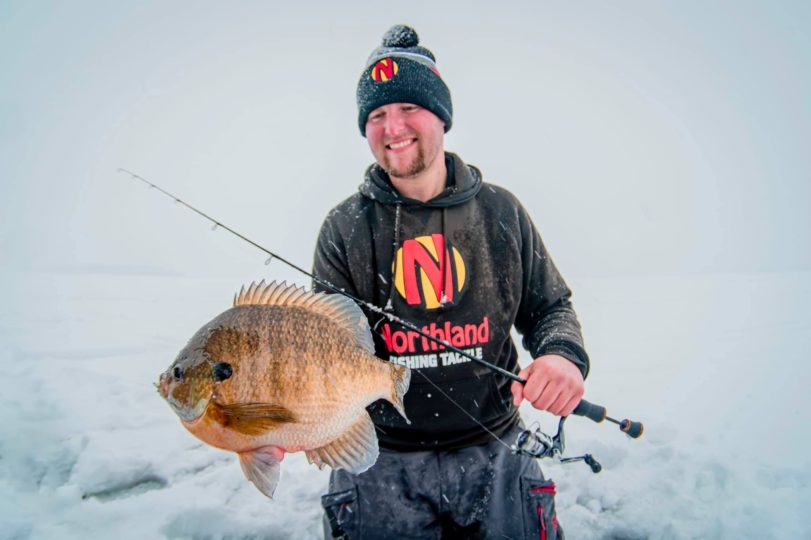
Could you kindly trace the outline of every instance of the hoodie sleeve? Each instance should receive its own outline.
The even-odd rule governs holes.
[[[522,297],[515,325],[517,329],[523,336],[523,346],[536,358],[544,354],[557,354],[568,359],[578,366],[585,380],[589,370],[589,359],[584,347],[580,325],[570,299],[571,292],[555,266],[526,210],[516,201],[521,232],[521,254],[523,270],[522,283]]]
[[[349,293],[356,296],[357,292],[350,275],[345,244],[334,219],[336,214],[333,210],[323,223],[319,233],[314,255],[313,274],[317,278]],[[319,292],[333,292],[314,280],[313,290]]]

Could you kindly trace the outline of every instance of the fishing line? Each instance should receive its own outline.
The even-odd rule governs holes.
[[[118,172],[125,173],[174,200],[176,204],[181,204],[209,221],[213,223],[212,230],[220,228],[227,231],[269,255],[265,262],[266,266],[274,259],[278,260],[292,268],[313,279],[313,281],[335,292],[344,296],[374,312],[378,313],[393,321],[421,334],[436,343],[456,353],[477,361],[516,380],[523,381],[514,374],[468,354],[448,343],[422,331],[412,324],[370,303],[357,298],[327,281],[317,277],[284,258],[253,241],[216,219],[141,176],[126,169],[119,167]],[[471,419],[504,446],[510,450],[510,446],[480,422],[463,407],[419,370],[412,370],[423,376],[432,386]]]
[[[250,239],[154,183],[135,173],[123,168],[118,168],[118,173],[124,173],[156,190],[189,209],[213,224],[212,231],[221,228],[270,256],[265,262],[267,266],[274,258],[293,269],[311,278],[313,282],[335,293],[343,296],[372,312],[379,314],[388,319],[446,349],[471,360],[522,385],[528,382],[516,374],[468,353],[424,331],[413,324],[369,302],[360,299],[327,281],[318,277]],[[607,416],[605,408],[582,399],[572,414],[587,417],[598,423],[607,420],[619,425],[619,429],[635,439],[641,436],[643,428],[641,423],[626,419],[619,421]],[[419,370],[413,370],[419,373],[444,396],[497,440],[507,447],[506,443],[475,419],[472,415]]]
[[[265,262],[266,266],[272,259],[276,259],[310,278],[316,283],[336,293],[344,296],[372,312],[377,313],[435,343],[459,355],[463,356],[511,379],[523,384],[527,382],[515,374],[476,356],[470,354],[424,331],[413,324],[369,302],[360,299],[327,281],[316,276],[250,239],[157,185],[137,174],[120,167],[117,172],[125,173],[155,189],[173,200],[177,203],[181,204],[214,224],[212,230],[219,228],[225,230],[262,251],[271,257]]]
[[[482,428],[496,440],[511,451],[513,448],[504,441],[480,422],[455,400],[445,392],[426,375],[420,370],[416,369],[411,371],[418,373],[439,392],[471,419]]]

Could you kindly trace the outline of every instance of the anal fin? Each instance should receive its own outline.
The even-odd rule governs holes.
[[[239,453],[240,464],[247,479],[253,483],[263,494],[271,499],[279,480],[280,474],[280,463],[283,458],[283,451],[273,447],[261,448],[248,452]]]
[[[321,469],[325,464],[335,469],[344,469],[354,474],[358,474],[367,470],[376,462],[379,454],[377,437],[374,426],[368,413],[364,410],[351,427],[335,440],[322,447],[306,451],[308,461],[315,464]]]

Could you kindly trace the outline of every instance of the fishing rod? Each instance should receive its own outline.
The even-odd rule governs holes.
[[[281,256],[248,238],[242,234],[152,182],[133,172],[123,168],[118,168],[117,172],[126,174],[189,209],[213,224],[212,231],[221,228],[270,256],[264,263],[268,266],[274,259],[311,278],[313,282],[335,293],[343,296],[372,312],[376,313],[412,331],[444,348],[479,364],[525,386],[527,380],[481,358],[468,353],[459,348],[424,331],[415,325],[375,305],[356,297],[326,280],[318,277]],[[562,428],[565,417],[561,417],[557,435],[550,437],[538,429],[524,430],[519,436],[517,442],[512,448],[514,452],[541,458],[557,457],[563,460],[583,460],[590,463],[585,457],[573,458],[560,458],[564,445],[564,441]],[[607,416],[606,408],[582,399],[571,414],[586,417],[597,423],[607,420],[618,425],[621,431],[633,438],[639,438],[643,432],[643,425],[639,422],[626,419],[619,421]]]

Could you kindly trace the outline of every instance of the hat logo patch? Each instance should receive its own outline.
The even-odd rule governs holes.
[[[391,58],[384,58],[376,63],[371,70],[371,78],[376,82],[387,82],[397,75],[399,68],[398,64]]]

